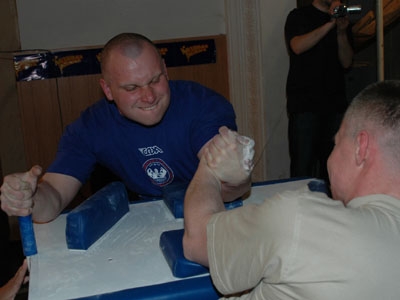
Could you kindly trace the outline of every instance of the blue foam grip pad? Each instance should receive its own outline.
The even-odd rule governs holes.
[[[186,191],[188,184],[186,183],[173,183],[168,185],[163,188],[163,199],[165,203],[175,218],[183,218],[184,213],[183,212],[183,204]]]
[[[230,202],[225,202],[224,205],[226,210],[230,210],[235,208],[243,206],[243,202],[242,199],[238,199]]]
[[[202,276],[204,277],[199,277],[165,283],[141,287],[134,288],[91,296],[74,299],[85,300],[113,300],[130,299],[153,300],[164,300],[168,299],[181,300],[218,300],[221,296],[217,291],[213,285],[210,276]]]
[[[66,219],[66,235],[67,245],[69,249],[77,249],[86,250],[117,222],[117,221],[129,211],[129,198],[125,186],[120,182],[114,182],[104,187],[91,196],[69,213]]]
[[[324,180],[319,179],[317,180],[313,180],[308,183],[308,187],[310,191],[315,192],[320,192],[324,193],[328,195],[329,193],[327,186]]]
[[[182,228],[177,230],[166,231],[161,234],[160,241],[160,247],[167,262],[174,276],[179,278],[183,278],[197,275],[207,273],[209,272],[208,268],[194,262],[187,260],[184,256],[183,251],[182,240],[184,231]]]
[[[186,183],[174,183],[169,185],[168,185],[163,188],[163,199],[165,203],[175,218],[184,218],[184,199],[186,191],[188,184]],[[225,208],[228,210],[244,205],[242,199],[238,199],[231,202],[225,203]]]
[[[31,215],[27,216],[21,217],[18,217],[22,244],[23,248],[23,251],[25,256],[29,256],[37,254],[37,248],[36,243]]]

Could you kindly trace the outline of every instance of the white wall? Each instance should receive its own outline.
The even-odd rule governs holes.
[[[17,5],[21,45],[22,49],[55,49],[84,46],[102,45],[113,36],[122,32],[136,32],[141,33],[154,40],[166,39],[182,37],[216,35],[225,33],[224,7],[224,0],[132,0],[16,0]]]

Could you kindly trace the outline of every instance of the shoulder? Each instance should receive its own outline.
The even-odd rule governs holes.
[[[108,122],[112,119],[117,110],[114,103],[108,101],[107,99],[103,98],[90,106],[84,110],[76,120],[71,123],[68,127],[79,128],[88,128],[93,127],[97,129],[103,126],[107,126]]]
[[[91,105],[82,112],[81,116],[84,116],[92,114],[109,113],[112,106],[115,106],[113,102],[108,101],[106,98],[103,98],[99,100]]]
[[[289,190],[281,192],[263,202],[260,207],[264,215],[268,215],[271,220],[277,218],[274,222],[279,222],[279,216],[285,215],[290,219],[300,215],[310,218],[310,215],[318,216],[318,211],[323,210],[330,211],[330,209],[344,208],[343,204],[339,201],[334,201],[325,194],[327,193],[316,191],[311,191],[307,184],[295,190]]]
[[[171,102],[177,104],[175,103],[183,102],[187,105],[189,103],[194,106],[199,106],[205,109],[209,106],[224,107],[228,107],[232,106],[230,102],[223,96],[217,92],[199,83],[193,81],[177,80],[170,80]]]
[[[288,15],[288,20],[301,20],[305,18],[308,18],[313,17],[318,10],[312,5],[307,5],[309,6],[305,6],[293,9]]]
[[[184,80],[170,80],[169,83],[171,91],[171,97],[177,97],[181,95],[194,97],[195,98],[200,98],[213,96],[227,100],[224,97],[215,91],[199,83],[194,81]]]
[[[104,118],[104,117],[108,118],[112,116],[116,113],[118,113],[118,110],[114,102],[110,101],[109,101],[105,98],[103,98],[87,108],[82,114],[81,116],[82,118],[86,117],[91,118]]]
[[[243,207],[242,207],[219,214],[214,215],[209,223],[226,223],[230,224],[234,219],[236,223],[249,224],[257,223],[257,227],[266,229],[269,228],[276,230],[275,225],[279,223],[293,223],[294,217],[297,213],[299,209],[299,203],[307,201],[307,195],[306,187],[302,187],[293,191],[288,190],[288,191],[279,192],[265,199],[260,195],[262,198],[258,199],[253,203],[244,203]],[[287,225],[286,229],[290,227]]]
[[[292,17],[299,16],[306,14],[310,11],[310,6],[302,6],[304,7],[295,8],[290,11],[288,15],[288,17]]]

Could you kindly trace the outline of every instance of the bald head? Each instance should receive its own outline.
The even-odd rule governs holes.
[[[370,85],[358,94],[351,103],[345,115],[345,118],[357,120],[355,123],[360,124],[367,122],[372,123],[386,130],[395,131],[400,134],[400,80],[387,80]]]
[[[107,42],[103,49],[101,53],[101,68],[103,76],[104,77],[107,70],[107,65],[113,52],[116,52],[121,55],[134,59],[140,55],[146,45],[150,45],[159,56],[161,62],[161,57],[159,53],[157,48],[151,40],[144,36],[140,34],[134,33],[122,33],[112,38],[112,39]]]
[[[371,84],[358,94],[351,103],[345,115],[345,120],[349,123],[348,133],[354,137],[362,130],[367,129],[371,132],[375,132],[378,141],[387,158],[392,158],[391,164],[395,161],[400,169],[400,80],[388,80]]]

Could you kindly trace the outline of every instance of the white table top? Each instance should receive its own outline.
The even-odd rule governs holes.
[[[38,253],[31,260],[29,295],[30,300],[49,300],[78,298],[107,293],[138,287],[149,286],[183,279],[174,277],[159,247],[159,240],[161,233],[165,231],[183,228],[183,219],[175,219],[162,200],[130,204],[130,211],[107,232],[87,250],[68,250],[65,236],[66,214],[62,214],[52,222],[45,224],[34,224]],[[244,206],[248,203],[259,203],[266,198],[282,190],[295,189],[310,180],[299,180],[253,187],[250,197],[244,201]]]

